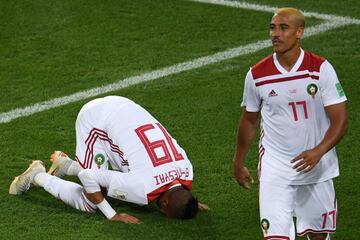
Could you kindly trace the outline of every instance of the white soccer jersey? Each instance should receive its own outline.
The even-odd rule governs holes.
[[[251,68],[246,77],[242,106],[245,106],[248,112],[261,112],[262,119],[261,124],[261,135],[259,145],[259,152],[260,156],[259,167],[260,180],[278,182],[296,185],[321,182],[339,175],[338,162],[335,147],[326,153],[318,164],[308,173],[300,173],[296,171],[290,161],[302,152],[313,148],[321,142],[329,126],[329,120],[326,114],[324,107],[346,101],[346,97],[339,82],[335,71],[329,62],[324,59],[309,52],[301,50],[301,54],[291,71],[287,72],[278,62],[275,53],[259,62]],[[266,152],[267,157],[262,159]]]
[[[83,106],[76,121],[77,146],[76,147],[76,159],[84,169],[106,169],[108,161],[113,169],[121,171],[125,174],[129,174],[129,178],[135,178],[144,185],[139,189],[139,198],[135,203],[145,204],[156,198],[164,190],[164,186],[179,183],[190,189],[192,184],[193,174],[192,166],[185,152],[169,134],[161,124],[142,107],[130,100],[122,97],[114,96],[110,96],[93,100]]]

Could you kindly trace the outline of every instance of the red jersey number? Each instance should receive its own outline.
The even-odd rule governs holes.
[[[293,112],[294,120],[294,121],[298,121],[298,109],[301,109],[302,107],[305,119],[308,119],[308,115],[306,101],[300,101],[298,102],[289,102],[288,105],[291,106]]]
[[[143,144],[152,162],[154,167],[167,163],[174,161],[179,161],[184,159],[181,153],[178,152],[171,138],[165,129],[160,123],[156,123],[156,125],[152,124],[148,124],[138,127],[135,131],[138,136]],[[150,130],[154,130],[155,129],[160,130],[164,136],[164,138],[156,141],[150,142],[149,138],[147,137],[145,133]],[[155,150],[161,148],[165,156],[158,157]],[[166,141],[170,147],[170,149],[166,146]],[[174,160],[169,152],[171,151],[173,155]]]

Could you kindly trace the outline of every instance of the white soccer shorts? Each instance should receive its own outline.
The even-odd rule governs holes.
[[[259,193],[260,217],[260,225],[264,234],[264,239],[268,240],[275,239],[286,239],[290,240],[294,234],[292,233],[293,217],[296,217],[296,223],[297,235],[302,236],[308,233],[332,233],[336,231],[337,207],[335,192],[332,179],[324,182],[305,185],[284,185],[276,183],[264,182],[260,182]]]

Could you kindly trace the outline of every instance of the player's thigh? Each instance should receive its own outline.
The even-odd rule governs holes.
[[[260,182],[259,194],[260,216],[260,225],[266,238],[269,239],[273,236],[281,237],[287,240],[291,234],[290,232],[292,228],[293,222],[293,217],[292,215],[294,207],[294,200],[296,188],[286,185],[264,182]]]
[[[328,181],[320,183],[306,185],[300,186],[297,192],[296,201],[296,207],[295,211],[297,216],[297,229],[298,235],[304,235],[310,232],[317,233],[330,233],[335,232],[336,228],[337,208],[337,204],[334,186],[332,180],[328,180]]]

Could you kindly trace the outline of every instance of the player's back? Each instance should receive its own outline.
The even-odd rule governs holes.
[[[103,141],[103,146],[109,158],[110,163],[113,169],[120,170],[124,172],[130,171],[131,173],[138,172],[140,178],[151,179],[152,183],[150,188],[158,187],[168,183],[177,178],[188,179],[192,180],[192,166],[187,157],[185,152],[169,134],[165,129],[152,115],[139,105],[126,98],[115,96],[110,96],[104,98],[96,99],[86,104],[82,109],[79,115],[78,120],[84,119],[88,125],[87,129],[96,129],[96,131],[101,133],[97,140]]]

